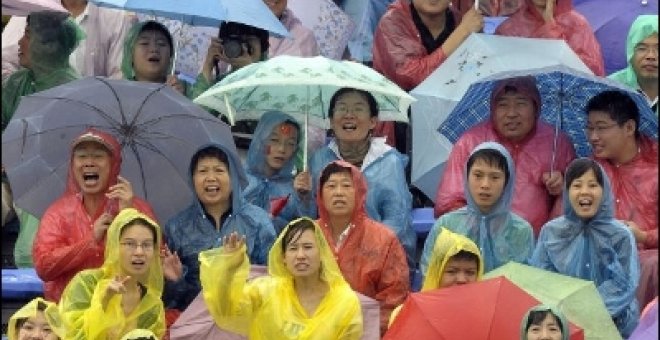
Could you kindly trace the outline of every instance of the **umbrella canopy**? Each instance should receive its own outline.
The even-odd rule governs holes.
[[[242,23],[263,29],[280,36],[289,36],[288,31],[261,0],[188,0],[184,1],[176,0],[90,0],[98,6],[132,11],[179,20],[187,24],[195,26],[211,26],[218,27],[222,22],[227,21]]]
[[[638,16],[644,14],[658,14],[658,0],[608,0],[606,5],[600,0],[573,0],[574,9],[584,15],[589,22],[600,45],[605,65],[606,74],[610,74],[626,67],[628,63],[626,59],[626,46],[627,36],[631,25]]]
[[[31,12],[42,11],[53,11],[65,13],[69,13],[61,4],[59,0],[3,0],[1,8],[2,15],[28,16]]]
[[[638,325],[634,331],[628,339],[629,340],[653,340],[658,339],[658,301],[657,296],[654,301],[647,306],[644,310],[642,314]]]
[[[452,339],[477,340],[520,339],[520,322],[530,308],[539,304],[538,300],[519,288],[506,278],[501,277],[469,284],[456,286],[419,293],[411,293],[403,304],[400,312],[385,335],[383,340],[392,339],[425,339],[448,340]],[[571,340],[583,339],[581,330],[570,324]]]
[[[359,63],[348,61],[337,61],[320,56],[309,58],[283,55],[261,62],[246,66],[232,73],[196,98],[194,102],[216,110],[227,117],[232,124],[237,120],[259,119],[263,113],[272,110],[279,110],[291,115],[303,122],[307,116],[311,124],[325,128],[329,128],[328,111],[330,99],[337,90],[343,87],[351,87],[367,91],[373,94],[379,104],[379,120],[407,121],[407,109],[414,98],[376,71]]]
[[[560,129],[568,134],[579,157],[586,157],[591,155],[591,148],[585,132],[587,117],[585,110],[587,102],[595,95],[606,90],[619,90],[627,93],[636,103],[640,112],[640,132],[657,140],[658,136],[658,120],[642,95],[629,89],[616,81],[591,75],[570,69],[564,66],[554,66],[534,70],[505,72],[492,76],[472,85],[439,128],[439,132],[454,144],[461,135],[471,127],[490,118],[490,97],[493,87],[499,80],[512,77],[531,75],[535,77],[542,101],[540,118],[555,126],[559,125]]]
[[[564,65],[573,69],[591,74],[589,70],[571,48],[562,40],[538,39],[500,36],[473,33],[427,78],[410,93],[418,100],[412,104],[411,112],[413,146],[412,161],[412,184],[421,190],[430,198],[434,200],[443,168],[453,143],[436,131],[465,93],[470,85],[491,75],[506,71],[524,70],[556,65]]]
[[[164,222],[192,201],[191,181],[188,168],[191,157],[198,148],[208,143],[218,143],[235,153],[235,147],[229,126],[196,105],[168,85],[133,81],[88,77],[25,97],[21,101],[16,112],[2,136],[2,163],[5,167],[11,184],[16,205],[40,218],[48,206],[64,191],[69,164],[70,142],[90,126],[110,133],[117,138],[122,147],[122,164],[121,175],[132,183],[134,194],[147,200],[152,206],[159,219]],[[238,177],[245,180],[245,175],[241,173]]]
[[[586,340],[613,340],[621,338],[593,282],[575,278],[555,273],[513,262],[507,264],[485,274],[485,278],[505,277],[519,287],[545,304],[555,306],[573,323],[584,330]]]
[[[247,337],[218,328],[208,311],[201,292],[170,328],[170,340],[197,340],[220,339],[226,340],[235,339],[245,339]],[[362,340],[380,340],[380,314],[379,305],[377,301],[361,294],[356,293],[360,299],[364,328]],[[269,274],[265,266],[252,265],[250,269],[249,279]]]

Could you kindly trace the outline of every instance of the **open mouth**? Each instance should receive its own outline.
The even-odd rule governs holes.
[[[204,188],[205,192],[210,193],[215,193],[219,192],[220,188],[219,186],[208,186]]]
[[[161,58],[157,56],[153,56],[148,58],[148,61],[152,63],[159,63],[161,60]]]
[[[583,198],[579,200],[578,203],[581,208],[586,209],[592,207],[593,203],[593,200],[589,198]]]
[[[83,174],[83,179],[84,183],[88,185],[92,185],[97,183],[99,179],[99,175],[98,173],[90,172],[86,172],[84,173]]]
[[[305,270],[309,268],[309,264],[305,263],[298,263],[293,267],[298,270]]]
[[[357,129],[357,125],[354,123],[345,123],[342,125],[342,129],[346,131],[355,131]]]
[[[142,267],[146,266],[146,262],[143,260],[133,260],[132,262],[131,260],[131,265],[135,268],[144,268]]]

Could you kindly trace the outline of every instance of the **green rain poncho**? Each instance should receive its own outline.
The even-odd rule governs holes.
[[[26,30],[27,39],[29,39],[27,52],[30,60],[29,66],[12,74],[2,86],[2,130],[4,131],[15,111],[22,96],[45,90],[71,81],[81,77],[72,67],[69,62],[70,55],[85,36],[79,26],[65,14],[57,12],[37,12],[28,16]]]
[[[46,306],[43,310],[44,316],[53,333],[63,340],[65,332],[63,324],[56,304],[38,297],[22,307],[11,316],[8,324],[7,333],[9,340],[18,340],[18,335],[17,322],[21,319],[25,319],[35,317],[40,308],[39,305]]]
[[[122,274],[121,266],[120,239],[121,230],[132,221],[138,218],[144,219],[157,229],[155,245],[161,244],[161,232],[157,224],[146,215],[132,208],[122,210],[115,218],[108,229],[106,238],[105,261],[101,268],[85,270],[77,274],[69,283],[63,292],[60,304],[60,312],[67,330],[66,340],[118,340],[132,330],[140,328],[150,330],[160,338],[165,332],[164,308],[161,299],[163,287],[163,275],[160,258],[157,245],[149,264],[148,275],[140,280],[141,285],[146,288],[144,293],[138,305],[127,316],[123,311],[121,294],[113,295],[104,311],[101,302],[108,284],[118,275]]]

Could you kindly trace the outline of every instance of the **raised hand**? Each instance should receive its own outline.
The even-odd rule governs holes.
[[[223,246],[223,250],[225,254],[230,254],[235,252],[239,250],[245,243],[245,235],[240,235],[236,232],[232,232],[229,236],[224,236],[222,244]]]
[[[166,244],[164,248],[161,252],[161,257],[163,273],[165,278],[170,281],[174,282],[178,281],[181,277],[183,273],[183,267],[179,257],[176,252],[171,252]]]
[[[93,224],[93,234],[95,242],[100,242],[103,238],[114,217],[109,212],[104,212]]]
[[[114,185],[108,188],[108,191],[105,196],[109,199],[117,199],[120,211],[126,208],[132,207],[132,200],[134,196],[131,183],[123,177],[119,176],[117,178],[117,184]]]
[[[311,192],[312,187],[310,182],[312,182],[310,173],[308,171],[304,171],[299,173],[295,176],[293,186],[296,191],[299,195],[304,196]]]

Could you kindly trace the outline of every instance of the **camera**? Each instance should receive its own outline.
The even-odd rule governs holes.
[[[224,51],[225,56],[232,59],[239,57],[243,54],[243,45],[247,46],[248,54],[252,55],[252,47],[248,43],[243,37],[236,35],[232,35],[227,37],[223,38],[222,42],[222,46]]]

